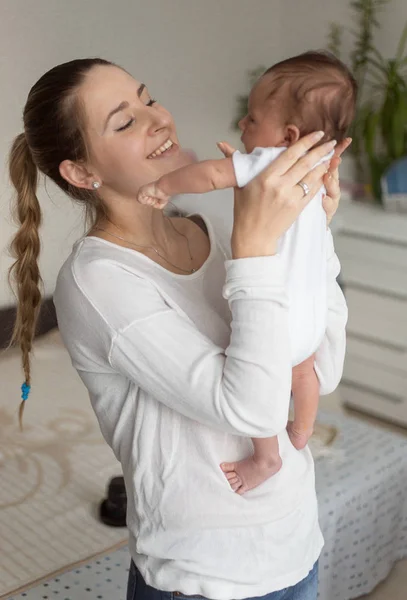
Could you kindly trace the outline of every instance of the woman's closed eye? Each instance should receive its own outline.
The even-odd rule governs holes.
[[[116,129],[115,131],[120,132],[125,130],[129,128],[135,121],[134,117],[133,119],[132,117],[126,124],[121,127]]]
[[[129,128],[135,121],[134,117],[133,119],[132,117],[126,124],[116,129],[117,132],[120,132],[125,130]],[[150,99],[146,104],[146,106],[151,107],[157,102],[155,99]]]

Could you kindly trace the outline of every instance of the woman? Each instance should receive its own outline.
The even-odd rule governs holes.
[[[60,330],[73,362],[87,388],[103,434],[122,464],[127,492],[131,559],[128,599],[150,597],[155,594],[200,595],[220,600],[268,595],[270,599],[316,598],[317,562],[323,539],[318,526],[313,464],[309,449],[298,453],[290,443],[285,429],[290,395],[291,369],[284,276],[276,251],[277,242],[308,202],[299,183],[304,182],[316,192],[325,176],[329,194],[326,200],[328,222],[336,209],[339,195],[336,168],[340,159],[333,160],[333,176],[328,181],[324,167],[311,168],[332,147],[329,143],[308,152],[322,135],[311,134],[294,145],[247,187],[236,192],[232,239],[221,239],[206,217],[166,218],[161,212],[135,203],[138,187],[190,161],[180,148],[172,116],[149,95],[146,87],[117,66],[91,58],[60,65],[44,75],[31,89],[24,112],[24,132],[15,139],[10,158],[11,179],[17,190],[17,205],[20,228],[12,244],[17,258],[13,270],[20,300],[15,336],[21,345],[26,382],[25,397],[30,385],[29,355],[40,298],[38,268],[40,208],[36,195],[38,169],[47,175],[72,197],[82,202],[93,218],[89,234],[78,242],[59,274],[55,299]],[[328,264],[329,310],[327,333],[315,358],[323,394],[335,388],[341,376],[344,355],[346,307],[336,281],[340,266],[331,245]],[[220,468],[220,462],[237,460],[248,454],[250,437],[269,437],[278,433],[283,466],[279,474],[245,496],[235,494]]]

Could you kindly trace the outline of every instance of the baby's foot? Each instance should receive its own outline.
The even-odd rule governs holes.
[[[297,427],[293,421],[289,421],[287,428],[288,434],[292,444],[297,450],[301,450],[305,448],[307,444],[313,433],[313,429],[303,430]]]
[[[263,459],[259,460],[254,456],[248,458],[234,463],[224,463],[220,465],[223,472],[224,472],[233,491],[241,495],[250,490],[256,487],[277,473],[281,469],[282,463],[281,457],[278,455],[267,460]]]

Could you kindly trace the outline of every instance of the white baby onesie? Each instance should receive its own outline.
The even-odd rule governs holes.
[[[327,313],[326,268],[327,261],[326,252],[326,214],[322,205],[322,199],[326,189],[322,187],[301,213],[295,222],[279,241],[278,252],[285,264],[285,270],[287,274],[286,287],[290,305],[289,316],[289,324],[293,366],[302,362],[317,350],[323,338],[326,329]],[[243,187],[276,159],[287,148],[275,147],[263,148],[257,147],[249,154],[243,154],[237,151],[233,154],[233,163],[238,186]],[[321,162],[329,161],[333,153],[325,157]]]

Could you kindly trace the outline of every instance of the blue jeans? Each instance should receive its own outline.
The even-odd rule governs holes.
[[[127,593],[127,600],[206,600],[201,596],[185,596],[178,592],[163,592],[151,587],[147,585],[132,560],[129,575]],[[262,597],[261,600],[317,600],[318,578],[318,563],[315,563],[313,568],[305,579],[293,586],[276,592],[273,592]],[[256,600],[254,598],[246,600]]]

